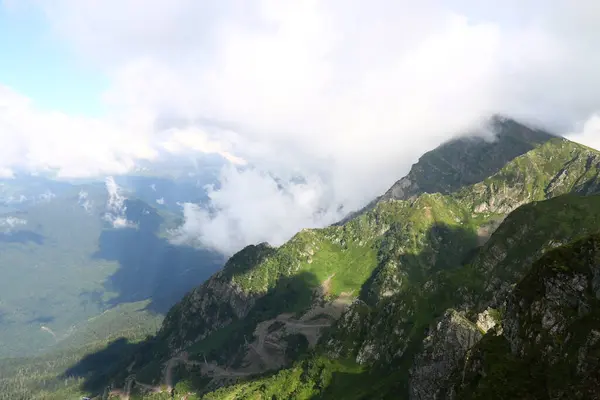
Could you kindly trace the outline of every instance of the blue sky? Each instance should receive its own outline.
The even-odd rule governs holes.
[[[65,43],[60,41],[50,33],[50,28],[41,11],[32,7],[12,7],[0,1],[0,84],[9,87],[18,93],[32,99],[36,108],[63,112],[74,115],[97,116],[102,114],[101,94],[108,85],[108,80],[102,73],[89,65],[85,65],[75,57]]]

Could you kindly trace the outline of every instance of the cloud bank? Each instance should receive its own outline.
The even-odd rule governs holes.
[[[0,167],[54,168],[64,175],[118,173],[131,169],[137,160],[158,158],[162,152],[197,151],[220,154],[234,164],[223,169],[218,187],[207,188],[211,202],[208,210],[185,205],[186,219],[176,238],[181,242],[198,242],[230,254],[245,244],[263,241],[280,244],[301,228],[327,224],[377,196],[404,174],[419,155],[472,126],[490,113],[502,113],[543,125],[599,148],[597,113],[600,109],[600,55],[598,51],[600,10],[594,1],[540,0],[509,0],[497,5],[470,0],[427,0],[418,3],[394,0],[348,0],[285,2],[270,0],[242,1],[154,0],[109,0],[101,1],[61,0],[30,3],[44,10],[58,37],[68,42],[81,59],[98,66],[111,77],[112,87],[102,96],[111,112],[104,120],[94,120],[37,111],[25,98],[0,90],[0,140],[11,144],[0,151]]]

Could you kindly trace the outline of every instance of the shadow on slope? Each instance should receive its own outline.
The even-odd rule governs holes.
[[[405,233],[406,229],[398,224],[392,225],[383,240],[383,244],[378,253],[379,264],[361,287],[360,298],[368,304],[373,305],[382,300],[382,295],[386,290],[397,291],[400,287],[390,286],[390,282],[400,282],[404,285],[403,290],[411,286],[419,287],[435,277],[436,273],[452,269],[466,264],[477,252],[480,247],[491,235],[491,231],[484,237],[478,234],[473,227],[452,226],[441,223],[434,223],[424,236],[424,243],[419,254],[404,252],[397,253],[395,241],[399,241]],[[391,271],[390,264],[399,266]]]
[[[107,305],[111,307],[122,303],[151,299],[148,310],[163,314],[188,291],[205,281],[223,265],[223,256],[213,251],[180,245],[172,245],[167,238],[160,235],[160,229],[164,221],[163,217],[152,208],[139,201],[126,201],[127,220],[133,222],[136,226],[117,229],[106,229],[101,233],[99,241],[99,250],[94,254],[95,258],[113,261],[118,261],[120,268],[104,282],[107,291],[118,293],[117,297],[110,299]]]
[[[158,335],[136,343],[131,342],[124,338],[114,340],[102,349],[86,356],[65,371],[58,379],[82,378],[81,390],[87,393],[101,394],[108,385],[122,388],[127,377],[135,374],[135,379],[144,384],[158,386],[164,383],[164,365],[171,356],[165,342],[161,338],[160,332]],[[251,338],[257,323],[274,317],[285,312],[296,312],[309,306],[319,282],[312,273],[301,273],[294,276],[281,278],[275,287],[259,300],[248,316],[242,319],[234,319],[231,324],[215,332],[189,349],[190,358],[206,359],[224,368],[238,368],[240,363],[234,363],[245,351],[245,340]],[[197,370],[187,370],[180,368],[174,372],[174,382],[184,378],[193,391],[202,392],[209,380],[199,374]]]
[[[87,393],[101,394],[115,377],[122,377],[126,376],[128,366],[127,361],[134,358],[134,355],[141,355],[152,356],[151,350],[154,342],[154,338],[149,337],[145,340],[140,342],[132,342],[125,338],[120,338],[113,341],[106,345],[103,349],[85,356],[74,365],[68,368],[58,379],[84,378],[84,380],[80,387],[81,390]]]
[[[45,240],[44,236],[37,233],[33,231],[25,230],[16,231],[0,233],[0,242],[11,243],[19,243],[23,244],[28,243],[33,243],[39,245],[43,245]]]

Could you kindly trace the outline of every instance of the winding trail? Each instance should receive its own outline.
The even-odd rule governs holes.
[[[321,329],[330,327],[341,315],[344,310],[351,302],[352,293],[344,293],[337,298],[323,305],[315,305],[304,313],[299,319],[295,319],[293,314],[280,314],[276,318],[258,323],[253,334],[255,340],[247,345],[248,351],[245,358],[247,366],[241,369],[232,369],[224,368],[213,362],[189,360],[187,352],[181,352],[169,359],[165,364],[162,380],[165,384],[161,387],[142,383],[136,380],[134,374],[130,375],[125,382],[124,390],[112,389],[110,395],[118,395],[121,400],[129,400],[131,391],[134,384],[144,390],[154,393],[159,393],[163,392],[172,393],[174,388],[173,369],[179,365],[199,367],[201,374],[214,379],[244,377],[254,375],[268,370],[280,368],[285,362],[285,355],[286,345],[281,342],[282,338],[290,334],[300,334],[306,337],[310,348],[314,347],[318,341]],[[333,274],[324,281],[320,288],[321,295],[329,295]],[[269,333],[269,328],[276,322],[284,324]],[[264,346],[277,350],[273,355]],[[256,356],[262,361],[258,362]]]
[[[173,368],[179,364],[183,364],[187,366],[195,366],[200,367],[201,374],[214,378],[233,377],[240,377],[252,375],[254,372],[250,372],[231,370],[226,369],[219,366],[215,363],[202,362],[202,361],[189,360],[186,353],[182,353],[172,358],[167,362],[164,375],[164,379],[168,392],[172,392],[173,388],[173,373],[172,375]]]

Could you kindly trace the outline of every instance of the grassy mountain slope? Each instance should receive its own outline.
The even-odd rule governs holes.
[[[433,272],[458,264],[485,238],[488,227],[522,204],[571,192],[594,192],[598,187],[596,162],[600,162],[600,155],[594,151],[563,139],[556,138],[509,163],[496,174],[482,182],[450,195],[434,194],[423,194],[411,200],[381,202],[372,210],[355,218],[344,225],[315,230],[304,230],[278,249],[270,249],[265,245],[246,249],[232,258],[225,268],[205,285],[195,290],[177,307],[170,312],[161,332],[175,350],[186,343],[176,336],[186,333],[188,342],[207,334],[205,329],[213,330],[217,328],[213,322],[207,327],[178,325],[193,320],[200,325],[208,306],[202,302],[211,297],[210,290],[220,286],[213,297],[218,303],[225,299],[235,319],[244,317],[255,302],[275,287],[280,279],[303,273],[314,274],[316,285],[328,281],[328,295],[334,297],[344,293],[352,293],[355,297],[361,291],[370,295],[369,302],[375,304],[402,286],[402,277],[419,285]],[[531,168],[543,170],[546,174],[532,174]]]
[[[487,270],[479,270],[482,258],[489,254],[489,249],[503,246],[508,242],[514,243],[506,250],[506,256],[494,264],[495,270],[512,271],[508,281],[515,283],[526,277],[538,257],[561,243],[568,243],[588,234],[600,232],[600,196],[579,196],[567,195],[521,207],[509,215],[490,239],[469,262],[433,275],[421,289],[409,288],[376,307],[370,307],[364,302],[355,302],[318,348],[304,360],[296,363],[294,367],[267,377],[221,389],[206,395],[206,399],[249,398],[271,398],[267,395],[276,390],[277,398],[341,398],[355,399],[370,398],[433,398],[431,392],[411,393],[423,369],[427,378],[431,373],[430,366],[439,362],[447,370],[443,382],[457,368],[466,351],[458,352],[458,360],[454,363],[445,360],[456,344],[445,342],[459,332],[470,345],[474,345],[483,335],[478,323],[478,308],[486,308],[474,302],[465,305],[465,300],[495,293],[486,291],[483,279],[490,276]],[[522,230],[514,226],[524,226],[531,235],[526,241],[521,239]],[[440,381],[426,380],[427,387],[441,388]],[[464,312],[469,308],[476,318],[469,318]],[[317,373],[312,369],[314,365],[318,365]],[[438,328],[444,335],[435,334]],[[494,315],[502,315],[499,309]],[[520,258],[527,253],[527,259]]]
[[[393,365],[404,371],[404,383],[397,379],[394,383],[408,390],[407,372],[419,351],[429,325],[444,315],[449,307],[467,304],[471,311],[488,293],[475,282],[484,280],[480,251],[501,242],[502,235],[489,242],[489,236],[507,215],[521,205],[570,193],[589,194],[597,192],[600,155],[595,151],[560,138],[544,135],[545,142],[530,145],[532,149],[515,158],[480,182],[461,188],[462,182],[448,186],[447,193],[423,193],[401,200],[382,198],[369,210],[340,225],[317,230],[304,230],[278,249],[266,245],[250,246],[231,258],[223,270],[190,294],[169,313],[158,336],[162,347],[156,350],[154,363],[165,365],[175,356],[187,368],[181,368],[180,381],[204,374],[210,382],[205,388],[218,387],[224,380],[209,365],[228,365],[238,378],[282,366],[291,361],[285,354],[288,339],[297,331],[308,340],[321,337],[346,308],[342,318],[329,332],[320,353],[341,360],[347,359],[364,366]],[[568,229],[549,232],[545,226],[541,237],[529,236],[535,243],[525,251],[534,253],[551,240],[565,241],[572,239],[574,232]],[[580,211],[597,210],[595,204],[582,203],[579,208],[569,207],[564,225],[568,226],[573,215],[583,221]],[[578,197],[562,197],[548,202],[554,215],[561,217],[558,211],[567,202],[578,203]],[[579,227],[581,232],[596,230],[597,219],[587,218]],[[147,375],[145,384],[157,385],[165,379],[159,367],[157,376]],[[499,232],[509,231],[514,219],[507,219]],[[323,318],[309,333],[308,320]],[[205,367],[193,368],[205,358]],[[549,220],[530,216],[541,223]]]

